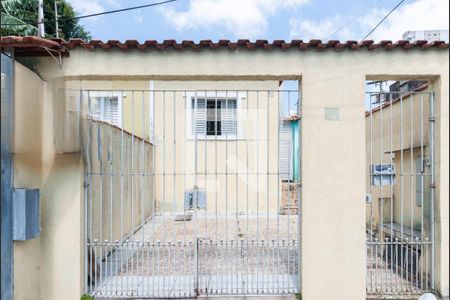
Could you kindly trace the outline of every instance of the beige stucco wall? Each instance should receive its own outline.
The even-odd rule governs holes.
[[[40,296],[36,298],[36,292],[31,290],[33,297],[23,299],[79,299],[83,293],[82,287],[83,277],[82,269],[84,240],[82,222],[83,211],[84,207],[82,202],[83,188],[83,165],[79,153],[69,153],[67,154],[57,154],[47,181],[41,191],[42,210],[41,215],[41,223],[42,231],[40,236],[41,242],[40,269],[39,277],[31,279],[30,283],[39,279],[40,291]]]
[[[421,94],[405,97],[400,101],[394,102],[390,105],[383,106],[381,110],[376,109],[366,114],[366,192],[372,196],[372,202],[366,204],[366,228],[375,232],[380,240],[384,241],[389,230],[383,231],[380,226],[392,223],[404,225],[404,231],[402,238],[411,238],[409,228],[413,228],[421,233],[423,238],[430,238],[430,175],[424,175],[423,206],[418,206],[416,196],[416,179],[419,175],[410,175],[419,173],[416,167],[416,158],[430,159],[429,123],[430,109],[430,90],[428,89]],[[393,163],[395,167],[395,183],[391,185],[377,186],[371,185],[370,170],[370,164]],[[423,277],[431,273],[431,265],[428,253],[431,253],[431,247],[428,247],[427,252],[423,249],[419,261],[419,265],[423,272],[430,272]],[[430,166],[426,165],[424,173],[431,174]],[[399,234],[392,237],[400,237]]]
[[[301,141],[302,153],[302,181],[301,202],[302,236],[301,244],[302,266],[302,292],[306,300],[325,296],[328,299],[337,299],[343,297],[350,299],[363,299],[365,295],[365,263],[363,221],[364,209],[363,203],[364,187],[364,121],[362,96],[364,91],[364,75],[356,73],[350,75],[347,70],[335,70],[326,73],[316,72],[302,76],[302,92],[303,96]],[[336,108],[340,113],[339,121],[327,121],[324,116],[325,107]],[[322,283],[328,286],[325,292],[321,288]],[[351,267],[352,271],[348,274],[344,269]],[[327,277],[323,282],[317,283],[323,276]],[[335,283],[338,275],[340,279],[339,284]],[[347,78],[339,83],[338,78]],[[327,66],[326,62],[321,64]]]
[[[15,87],[14,91],[15,97],[14,108],[15,108],[14,131],[14,144],[15,170],[14,183],[16,187],[41,187],[45,181],[51,167],[53,151],[52,147],[53,143],[52,131],[47,129],[52,124],[51,97],[47,96],[48,91],[46,82],[42,80],[34,73],[19,63],[15,63]]]
[[[149,219],[154,210],[153,192],[153,177],[150,175],[153,171],[151,156],[154,147],[150,143],[109,124],[103,122],[83,120],[83,135],[84,159],[87,170],[86,182],[89,187],[85,190],[88,194],[87,205],[87,217],[89,221],[88,236],[91,243],[95,240],[102,241],[107,240],[111,241],[122,240],[130,235]]]
[[[14,298],[27,300],[32,299],[79,299],[82,293],[81,284],[81,259],[82,255],[81,226],[82,204],[81,200],[82,186],[82,167],[79,154],[56,155],[54,122],[55,118],[54,111],[55,87],[50,85],[17,61],[15,65],[14,108],[14,188],[39,188],[41,192],[41,232],[39,236],[31,240],[14,242]]]
[[[423,77],[436,79],[437,98],[436,103],[438,120],[436,130],[439,137],[437,148],[439,160],[437,164],[437,206],[439,210],[437,226],[437,286],[442,293],[448,295],[448,169],[448,102],[448,50],[404,50],[354,51],[279,50],[269,51],[228,50],[180,51],[108,51],[75,49],[71,53],[61,70],[50,58],[41,60],[37,70],[48,82],[63,79],[119,79],[124,80],[201,79],[270,79],[291,78],[302,79],[303,105],[302,150],[302,238],[301,242],[302,260],[302,289],[303,299],[365,299],[365,246],[364,242],[365,214],[365,126],[363,96],[365,79],[386,79]],[[340,121],[325,121],[323,110],[327,107],[340,108]],[[73,268],[77,267],[80,262],[73,260]],[[59,251],[64,251],[66,245],[61,245]]]
[[[447,140],[442,138],[441,132],[448,127],[448,115],[442,113],[442,107],[448,105],[447,97],[441,95],[447,89],[441,85],[441,80],[430,78],[429,87],[422,92],[434,92],[435,122],[435,164],[434,162],[436,187],[435,200],[435,223],[436,289],[444,295],[448,295],[448,273],[447,269],[449,248],[448,243],[448,216],[446,212],[448,208],[448,196],[442,198],[448,188],[448,184],[443,184],[442,178],[448,178],[446,173],[441,172],[447,163],[447,159],[443,160],[442,152],[449,148],[445,144]],[[421,156],[420,144],[424,145],[423,152],[425,159],[430,157],[429,136],[430,124],[429,120],[430,110],[430,96],[424,94],[421,101],[421,95],[414,95],[413,100],[412,116],[415,125],[411,131],[411,97],[406,97],[403,101],[403,164],[404,172],[408,173],[411,169],[411,156],[409,148],[411,144],[411,132],[413,132],[412,145],[420,148],[413,151],[413,164],[415,164],[414,158]],[[372,208],[373,227],[376,231],[379,224],[379,197],[389,197],[392,193],[395,199],[393,204],[394,214],[394,222],[399,223],[403,220],[404,225],[411,226],[411,212],[414,216],[412,225],[420,228],[421,208],[417,206],[415,196],[415,179],[411,180],[410,176],[404,176],[403,183],[403,214],[401,212],[400,200],[401,177],[397,176],[396,183],[391,191],[389,186],[379,187],[373,187],[370,191],[369,179],[366,175],[366,190],[372,192],[373,203],[366,205],[366,221],[370,223],[370,212]],[[401,152],[396,150],[400,150],[400,102],[395,102],[392,106],[392,134],[390,125],[391,111],[391,105],[383,109],[383,126],[382,135],[380,128],[381,112],[377,111],[372,114],[372,145],[373,153],[372,159],[375,163],[379,163],[381,140],[381,135],[383,140],[383,152],[391,150],[390,137],[392,135],[392,148],[395,152],[393,159],[397,173],[401,171]],[[424,177],[425,191],[424,228],[426,237],[430,237],[430,215],[428,202],[430,189],[429,190],[430,177]],[[370,163],[370,113],[366,118],[366,155],[367,167]],[[386,202],[384,209],[384,222],[390,222],[390,202]],[[419,125],[421,105],[423,101],[423,137]],[[384,153],[383,158],[384,164],[389,161],[391,155]],[[428,165],[426,171],[432,171]]]
[[[366,221],[369,225],[372,217],[372,229],[377,232],[380,221],[380,201],[386,201],[383,205],[383,222],[393,222],[421,230],[421,216],[422,208],[416,204],[416,176],[410,176],[409,173],[417,173],[416,166],[416,158],[421,156],[425,159],[430,158],[429,139],[430,88],[421,93],[406,97],[382,108],[366,114],[366,191],[372,195],[372,203],[366,205]],[[395,163],[395,183],[392,187],[387,185],[383,186],[370,186],[369,168],[370,164],[380,164]],[[429,236],[429,190],[430,176],[424,174],[424,224],[427,236]],[[393,196],[393,202],[389,200],[383,200],[379,198],[389,198]],[[425,170],[427,174],[431,173],[428,165]],[[411,157],[411,148],[414,153]],[[391,217],[391,208],[393,212]]]
[[[436,139],[435,144],[435,180],[436,184],[435,195],[436,199],[435,204],[435,226],[436,234],[435,238],[436,252],[436,288],[443,296],[449,296],[449,201],[449,150],[449,76],[442,76],[432,80],[430,87],[435,93],[435,114],[436,118],[435,127],[435,135]],[[448,59],[445,64],[448,71]]]
[[[178,89],[185,92],[174,93],[168,92],[155,94],[155,131],[156,155],[155,159],[156,175],[156,196],[160,211],[164,213],[176,211],[183,212],[184,193],[185,189],[193,189],[196,184],[199,189],[206,189],[207,203],[207,212],[244,211],[265,211],[276,212],[280,187],[277,176],[278,168],[278,107],[280,98],[277,92],[280,84],[276,81],[202,81],[185,82],[181,81],[156,81],[154,85],[156,90],[169,90]],[[212,136],[205,139],[205,135],[194,137],[191,130],[193,121],[192,99],[196,96],[188,90],[198,90],[197,97],[201,97],[207,91],[207,96],[214,98],[217,89],[219,97],[227,97],[227,94],[219,91],[228,91],[228,97],[238,99],[237,119],[238,133],[237,138],[224,136],[216,138]],[[260,90],[259,93],[245,90]],[[267,90],[273,91],[268,95]]]
[[[147,163],[155,163],[155,191],[157,213],[166,213],[183,212],[184,190],[193,188],[195,184],[195,171],[197,171],[197,186],[207,192],[207,211],[224,213],[226,207],[229,211],[250,210],[253,214],[258,210],[276,212],[279,205],[281,194],[278,182],[278,115],[283,109],[282,98],[292,97],[291,106],[295,102],[294,95],[277,93],[279,86],[279,81],[148,81],[142,80],[130,81],[116,80],[106,81],[83,80],[81,81],[70,81],[65,84],[72,95],[78,95],[82,89],[83,99],[81,103],[83,114],[89,113],[89,97],[95,95],[119,95],[122,108],[121,120],[124,130],[133,135],[149,140],[153,122],[155,150],[155,157],[149,156]],[[196,141],[190,130],[193,120],[193,111],[191,107],[191,100],[194,96],[193,90],[208,91],[208,96],[214,98],[216,91],[219,98],[228,96],[232,98],[239,97],[238,120],[238,138],[222,136],[217,139],[210,137],[208,141],[202,136],[198,136]],[[134,155],[134,164],[136,169],[142,169],[148,173],[153,172],[148,165],[142,166],[138,155]],[[97,140],[94,129],[94,135],[86,136],[86,142]],[[115,136],[111,140],[119,144],[121,136]],[[104,201],[109,202],[108,192],[103,194]],[[115,171],[120,173],[119,166],[115,166]],[[126,192],[125,199],[132,198]],[[94,199],[98,199],[98,195],[93,194]],[[197,156],[197,169],[194,168]],[[102,134],[109,139],[108,133]],[[121,153],[120,147],[115,153]],[[127,162],[132,162],[130,155]]]
[[[15,75],[14,90],[14,172],[14,188],[43,188],[53,163],[52,132],[45,130],[52,124],[51,101],[47,95],[48,87],[45,81],[41,80],[37,75],[19,63],[15,63],[14,68]],[[39,280],[41,263],[40,257],[41,253],[41,241],[39,237],[31,240],[22,242],[14,242],[14,283],[16,299],[32,299],[36,293],[40,293],[40,284]]]

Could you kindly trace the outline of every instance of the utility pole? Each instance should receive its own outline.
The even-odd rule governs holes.
[[[59,38],[59,30],[58,17],[57,0],[54,1],[55,18],[55,28],[56,38]]]
[[[38,36],[41,37],[45,37],[44,19],[44,15],[43,0],[39,0],[38,3],[38,27]]]

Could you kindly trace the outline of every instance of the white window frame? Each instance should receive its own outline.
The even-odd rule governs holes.
[[[186,127],[185,125],[186,132],[186,136],[188,140],[232,140],[243,139],[242,124],[241,108],[242,102],[246,97],[245,92],[227,91],[198,91],[196,92],[186,92],[185,95]],[[197,135],[197,137],[193,134],[194,110],[192,107],[192,103],[196,98],[199,99],[215,100],[217,97],[217,101],[227,99],[232,100],[236,100],[236,128],[237,134],[210,135],[202,134]]]
[[[117,91],[90,91],[89,94],[89,101],[90,105],[92,105],[91,100],[91,98],[108,98],[117,97],[118,105],[118,122],[117,124],[113,124],[109,121],[104,118],[104,116],[100,118],[92,114],[90,110],[91,108],[88,109],[90,115],[93,119],[105,122],[115,126],[122,127],[122,121],[123,117],[122,113],[123,97],[122,93]]]

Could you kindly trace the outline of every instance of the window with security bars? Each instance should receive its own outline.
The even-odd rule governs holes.
[[[237,99],[217,99],[192,99],[193,123],[192,130],[192,134],[200,137],[205,136],[212,136],[235,137],[237,133]]]
[[[121,126],[121,104],[117,96],[107,96],[103,97],[91,97],[90,99],[91,103],[90,114],[92,118],[98,120],[106,122],[117,126]]]

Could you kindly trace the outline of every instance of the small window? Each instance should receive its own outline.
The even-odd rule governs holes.
[[[90,116],[94,119],[106,122],[117,126],[121,126],[121,103],[118,96],[96,96],[90,98],[91,107],[90,108]]]
[[[195,99],[192,99],[193,122],[192,123],[192,134],[200,137],[209,136],[236,136],[237,130],[237,99],[197,99],[197,104]]]
[[[371,184],[375,186],[388,185],[394,185],[395,183],[395,168],[394,164],[373,164],[371,167]]]

